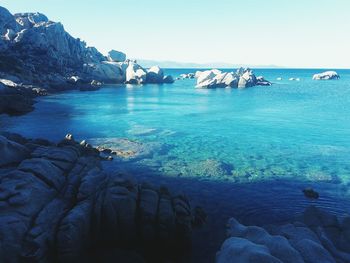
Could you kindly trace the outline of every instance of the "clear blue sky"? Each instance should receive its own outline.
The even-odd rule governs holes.
[[[239,64],[265,65],[270,64],[293,67],[350,68],[350,0],[217,0],[213,1],[203,0],[99,0],[0,0],[0,4],[9,9],[12,13],[19,12],[38,11],[46,14],[51,20],[62,22],[68,32],[104,52],[113,49],[124,51],[131,58],[140,58],[160,60],[172,60],[184,62],[225,62]]]

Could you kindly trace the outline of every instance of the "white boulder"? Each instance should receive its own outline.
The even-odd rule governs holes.
[[[135,63],[132,62],[131,61],[126,69],[126,81],[124,81],[128,84],[142,84],[146,83],[147,73],[145,69],[144,69],[139,65]]]
[[[240,68],[235,72],[223,72],[217,69],[202,71],[197,71],[195,75],[197,79],[197,88],[223,88],[228,87],[239,88],[243,88],[250,87],[258,85],[265,86],[270,86],[271,84],[270,82],[261,77],[256,78],[252,70]]]
[[[245,69],[242,75],[241,71],[239,71],[240,79],[239,77],[238,88],[245,88],[254,86],[257,84],[257,80],[254,74],[253,75],[253,71],[249,69]]]
[[[210,88],[215,87],[216,83],[216,82],[215,78],[217,74],[221,74],[221,71],[214,69],[213,70],[209,70],[201,72],[197,71],[196,75],[197,77],[197,84],[196,88]]]
[[[340,77],[337,72],[333,71],[327,71],[322,73],[316,74],[313,76],[313,80],[332,80],[339,79]]]
[[[113,62],[124,62],[126,59],[126,54],[120,51],[112,50],[108,52],[108,61]]]

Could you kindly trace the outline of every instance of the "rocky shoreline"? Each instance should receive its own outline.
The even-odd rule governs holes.
[[[217,254],[216,263],[236,262],[248,262],[252,263],[273,262],[289,262],[293,263],[302,262],[330,262],[350,262],[350,216],[340,219],[319,209],[314,206],[310,206],[291,223],[280,225],[269,225],[264,227],[250,226],[245,226],[239,223],[236,219],[232,218],[228,221],[227,230],[227,238],[222,245],[221,249]]]
[[[77,143],[70,134],[57,144],[41,139],[29,140],[17,134],[3,133],[0,137],[0,152],[2,157],[0,163],[0,199],[1,203],[0,214],[0,236],[4,237],[0,240],[0,262],[76,262],[84,259],[88,262],[100,262],[99,258],[106,258],[106,262],[111,259],[123,262],[156,262],[164,262],[171,259],[177,262],[185,262],[190,252],[192,227],[202,225],[206,216],[200,208],[193,209],[185,196],[174,196],[165,187],[155,188],[145,183],[139,184],[132,178],[124,175],[107,173],[101,169],[100,151],[85,142]]]

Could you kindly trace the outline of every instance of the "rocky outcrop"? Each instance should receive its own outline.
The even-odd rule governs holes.
[[[129,63],[126,70],[126,83],[129,84],[142,84],[146,83],[147,74],[146,70],[141,67],[141,66],[137,64],[132,62],[133,63]]]
[[[119,51],[113,50],[109,52],[107,57],[103,56],[95,47],[87,47],[85,42],[75,38],[66,32],[62,24],[51,21],[44,15],[39,13],[22,13],[13,15],[6,9],[0,6],[0,78],[14,78],[19,79],[22,84],[31,84],[48,89],[52,91],[71,89],[80,89],[79,83],[71,82],[72,76],[80,77],[86,87],[93,80],[105,83],[147,83],[144,71],[136,62],[126,60],[126,55]],[[162,77],[156,83],[165,83]],[[133,70],[128,71],[129,65]],[[150,77],[152,83],[156,82]]]
[[[146,78],[146,82],[148,83],[152,83],[159,84],[167,83],[169,84],[174,82],[174,79],[169,75],[164,75],[164,73],[162,69],[158,66],[153,66],[147,70]]]
[[[56,145],[45,140],[29,140],[15,134],[4,133],[0,138],[0,154],[1,158],[0,169],[0,261],[12,263],[21,262],[100,262],[104,258],[111,262],[145,262],[165,262],[183,260],[190,247],[192,224],[198,224],[198,212],[193,212],[186,197],[173,195],[165,188],[155,188],[146,184],[137,184],[134,179],[123,175],[106,173],[101,169],[99,151],[85,142],[76,143],[71,135]]]
[[[350,217],[346,217],[340,222],[337,217],[311,206],[305,210],[303,214],[299,216],[295,222],[289,224],[274,226],[259,227],[255,226],[245,226],[241,224],[235,219],[231,218],[228,223],[228,228],[227,232],[228,238],[223,244],[217,255],[216,261],[219,263],[234,262],[260,262],[289,262],[293,263],[302,262],[350,262]]]
[[[4,113],[11,115],[18,115],[28,113],[34,109],[33,105],[35,104],[34,98],[38,96],[44,96],[48,94],[46,90],[35,86],[29,85],[18,84],[13,81],[4,79],[0,79],[0,114]]]
[[[327,71],[322,73],[316,74],[313,76],[313,80],[335,80],[340,78],[340,77],[337,72],[333,71]]]
[[[253,71],[249,69],[245,69],[241,68],[234,72],[223,72],[216,69],[204,71],[203,72],[197,71],[195,75],[197,79],[197,88],[224,88],[228,87],[235,88],[245,88],[259,85],[264,86],[269,86],[272,84],[266,80],[262,77],[256,77],[253,73]]]
[[[147,70],[147,77],[146,79],[148,83],[159,83],[163,82],[164,77],[164,73],[162,69],[161,68],[157,66],[154,66]]]

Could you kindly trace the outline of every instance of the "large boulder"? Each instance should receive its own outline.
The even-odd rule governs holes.
[[[166,75],[165,77],[164,75],[163,82],[164,83],[170,84],[175,82],[174,81],[174,80],[172,76],[170,75]]]
[[[29,157],[29,150],[25,147],[15,142],[9,140],[5,137],[0,135],[0,167],[20,162],[26,158]]]
[[[125,74],[122,69],[120,63],[107,61],[103,61],[99,63],[90,63],[85,65],[84,68],[84,73],[89,77],[92,79],[107,83],[121,83],[125,81]]]
[[[252,70],[246,68],[240,76],[238,84],[238,88],[243,88],[252,87],[256,85],[257,84],[257,80],[255,75],[254,75]]]
[[[340,77],[337,72],[333,71],[327,71],[322,73],[316,74],[313,76],[313,80],[335,80],[340,78]]]
[[[126,81],[124,81],[128,84],[142,84],[146,83],[147,75],[146,70],[144,69],[139,65],[135,63],[131,62],[130,62],[126,70]]]
[[[108,61],[115,62],[124,62],[126,59],[126,54],[120,51],[112,50],[108,52]]]
[[[223,72],[219,70],[213,69],[215,70],[209,70],[202,72],[198,72],[198,70],[196,74],[197,78],[197,88],[218,88],[233,87],[237,87],[238,81],[238,76],[235,74],[231,72]]]
[[[256,78],[252,70],[248,69],[241,68],[234,72],[223,72],[219,70],[215,69],[203,71],[197,71],[195,75],[197,79],[197,83],[196,88],[223,88],[227,87],[236,88],[243,88],[250,87],[258,85],[267,86],[271,85],[271,83],[262,77]]]
[[[210,70],[207,70],[202,72],[198,71],[196,73],[197,80],[197,84],[196,87],[199,88],[210,88],[215,87],[217,82],[215,79],[216,75],[221,74],[222,72],[218,70],[214,69]]]
[[[164,77],[164,73],[162,69],[158,66],[154,66],[147,70],[147,75],[146,79],[147,83],[163,83]]]

